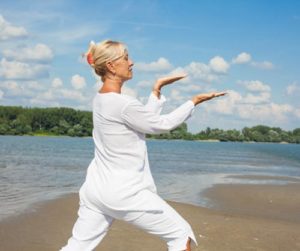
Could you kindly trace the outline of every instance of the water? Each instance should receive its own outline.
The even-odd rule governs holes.
[[[228,177],[234,175],[262,175],[300,177],[300,145],[284,144],[209,143],[206,142],[183,141],[147,140],[150,164],[159,192],[163,198],[197,205],[208,206],[205,198],[201,196],[201,191],[216,184],[223,183],[282,183],[282,180],[274,179],[240,179]],[[36,202],[55,198],[67,193],[78,192],[79,188],[84,181],[86,169],[93,157],[94,146],[92,138],[48,137],[13,136],[0,136],[0,220],[8,216],[18,214],[30,209],[30,205]]]

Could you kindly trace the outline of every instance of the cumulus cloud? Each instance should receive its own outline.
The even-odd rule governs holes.
[[[86,101],[86,97],[84,97],[83,93],[77,90],[62,89],[60,90],[59,91],[59,92],[63,98],[75,101],[84,102]]]
[[[25,84],[21,84],[15,81],[3,81],[5,82],[0,82],[0,87],[5,91],[5,95],[7,96],[11,96],[28,97],[33,97],[35,94],[35,92],[29,89],[27,85]]]
[[[232,64],[247,64],[253,67],[265,70],[270,70],[274,69],[274,67],[273,63],[269,61],[265,61],[259,62],[252,60],[252,56],[249,53],[243,52],[236,57],[232,59]]]
[[[30,61],[37,62],[46,63],[52,60],[53,56],[53,52],[52,51],[47,45],[43,44],[37,44],[37,45],[31,48],[29,47],[25,47],[17,49],[11,50],[13,49],[8,49],[3,51],[3,56],[7,58],[7,59],[19,61],[23,62],[26,61],[26,62]]]
[[[249,93],[244,96],[237,92],[233,90],[229,90],[224,98],[218,99],[208,105],[203,105],[208,112],[214,112],[225,115],[233,115],[239,117],[239,118],[257,122],[258,123],[278,124],[279,122],[283,122],[288,120],[289,116],[296,113],[296,109],[288,104],[278,104],[270,101],[270,93],[266,92],[263,92],[258,95],[249,94]]]
[[[48,72],[48,67],[44,65],[34,64],[36,65],[31,65],[29,64],[16,61],[9,61],[4,58],[0,61],[0,77],[6,79],[20,79],[27,80],[39,78],[43,78],[48,77],[49,73]]]
[[[150,63],[138,62],[135,65],[135,69],[140,70],[138,71],[151,72],[156,72],[167,71],[171,69],[172,67],[172,66],[168,60],[162,57],[155,61]]]
[[[286,91],[288,95],[300,95],[300,86],[295,83],[292,84],[288,86],[287,85]]]
[[[268,61],[258,62],[253,62],[255,61],[251,62],[251,66],[261,69],[268,70],[272,70],[274,67],[273,63],[272,63]]]
[[[296,108],[295,110],[294,108],[294,113],[296,117],[300,118],[300,108]]]
[[[211,102],[209,105],[205,106],[206,110],[216,112],[220,114],[230,115],[235,113],[237,104],[243,99],[241,95],[237,92],[233,90],[228,90],[227,93],[226,97],[214,100],[214,102]]]
[[[238,81],[238,83],[244,85],[247,90],[254,92],[269,92],[271,91],[271,87],[268,85],[258,80],[254,80],[252,81]]]
[[[193,81],[202,81],[206,83],[211,83],[215,81],[217,81],[222,77],[224,77],[224,74],[227,74],[230,67],[229,63],[226,62],[222,57],[216,56],[212,58],[211,58],[208,64],[207,64],[200,62],[194,62],[194,61],[187,65],[183,67],[178,67],[173,70],[169,73],[170,75],[174,74],[185,74],[188,76],[182,80],[180,80],[184,83],[189,84]]]
[[[241,52],[243,53],[240,53],[237,57],[232,60],[232,63],[235,64],[245,64],[250,62],[251,60],[251,55],[245,52]]]
[[[281,122],[287,120],[288,115],[292,113],[293,109],[291,105],[285,104],[277,104],[272,102],[267,104],[261,105],[254,105],[250,104],[242,106],[238,106],[238,113],[241,118],[252,120],[254,121],[267,122],[271,123],[276,122]]]
[[[266,103],[270,102],[271,94],[268,92],[263,92],[256,95],[252,95],[254,94],[248,93],[243,99],[243,103],[252,104],[257,104]]]
[[[203,63],[197,62],[191,62],[189,65],[184,68],[190,79],[190,80],[194,79],[197,80],[201,80],[205,82],[210,83],[214,81],[218,80],[219,76],[213,72],[212,72],[210,67],[207,65]]]
[[[59,78],[54,78],[51,85],[53,88],[58,88],[63,86],[63,81]]]
[[[61,104],[57,101],[55,101],[51,99],[48,100],[48,99],[40,95],[38,96],[33,98],[28,101],[31,103],[31,104],[36,106],[36,105],[48,107],[59,107],[60,105]]]
[[[14,38],[20,38],[25,37],[28,35],[26,30],[25,29],[25,28],[19,26],[15,26],[6,21],[2,15],[0,15],[0,40],[6,40]]]
[[[71,79],[71,83],[73,87],[77,90],[82,89],[86,86],[86,83],[85,78],[77,74],[75,75],[73,75]]]
[[[88,103],[91,98],[87,95],[81,91],[77,90],[56,88],[51,88],[47,90],[46,91],[37,93],[36,95],[29,100],[30,103],[36,105],[49,106],[53,107],[54,106],[58,106],[62,105],[64,106],[68,106],[73,103],[73,107],[76,105],[81,104],[79,105]]]
[[[170,96],[171,98],[172,99],[177,102],[177,101],[179,102],[186,99],[186,97],[184,97],[180,91],[176,89],[172,89],[171,92]]]
[[[224,74],[228,72],[228,70],[230,67],[230,66],[222,57],[218,56],[217,56],[213,58],[212,58],[209,63],[209,65],[212,71],[213,71],[217,73],[224,73]]]
[[[4,93],[0,88],[0,99],[2,99],[4,95]]]
[[[188,84],[186,85],[181,85],[177,87],[178,89],[178,90],[188,93],[194,93],[202,90],[203,88],[199,85],[192,84]]]
[[[39,83],[35,81],[27,81],[27,87],[30,89],[39,91],[40,90],[44,90],[45,88],[44,86]]]
[[[146,80],[142,80],[138,82],[136,86],[139,87],[143,88],[146,87],[151,87],[154,83],[151,81]]]

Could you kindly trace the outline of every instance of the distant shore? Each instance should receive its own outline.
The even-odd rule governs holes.
[[[251,144],[256,143],[263,143],[282,144],[294,144],[296,143],[285,142],[287,141],[275,142],[265,142],[247,141],[222,141],[218,139],[205,139],[201,140],[197,139],[189,140],[191,139],[172,139],[158,138],[154,138],[148,137],[145,139],[150,140],[174,140],[172,141],[181,140],[194,141],[199,142],[218,143],[218,142],[223,143],[229,142],[232,143],[247,143]],[[65,137],[74,138],[74,136],[64,135],[57,135],[49,133],[50,134],[44,133],[32,133],[34,134],[15,135],[0,135],[1,136],[25,136],[44,137]],[[92,136],[85,136],[81,137],[75,136],[77,138],[92,138]]]
[[[218,185],[203,192],[215,205],[215,209],[210,209],[181,203],[169,202],[191,225],[195,233],[199,246],[193,248],[193,251],[208,250],[212,251],[253,250],[268,251],[279,250],[300,250],[300,196],[299,192],[300,184],[298,178],[290,180],[291,184],[283,185]],[[52,251],[57,250],[64,245],[71,234],[71,230],[77,216],[78,202],[78,194],[73,194],[40,204],[35,206],[35,211],[6,219],[0,222],[0,239],[1,245],[0,250],[11,251]],[[106,237],[96,251],[118,251],[127,250],[160,251],[167,250],[164,242],[157,238],[131,226],[123,222],[115,221]],[[269,177],[259,176],[254,179],[266,179]]]

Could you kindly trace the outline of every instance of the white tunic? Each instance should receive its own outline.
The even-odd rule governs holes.
[[[156,188],[150,170],[145,139],[145,134],[158,134],[167,132],[177,127],[185,121],[192,113],[194,109],[194,103],[191,101],[187,101],[172,112],[165,115],[160,115],[165,98],[162,96],[159,100],[155,95],[151,94],[149,98],[148,103],[144,105],[134,98],[126,95],[114,93],[96,94],[93,103],[93,121],[94,125],[93,136],[95,147],[95,154],[94,158],[89,166],[85,182],[80,190],[81,201],[91,209],[102,212],[135,211],[161,212],[161,208],[153,196],[156,192]]]

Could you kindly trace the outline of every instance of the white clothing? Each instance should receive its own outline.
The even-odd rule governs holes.
[[[184,249],[189,236],[196,243],[194,235],[189,225],[182,217],[157,195],[155,186],[149,165],[145,137],[145,133],[158,134],[168,132],[183,123],[192,114],[195,104],[191,101],[187,101],[172,112],[165,115],[160,115],[165,98],[158,99],[155,95],[151,94],[146,105],[141,104],[138,100],[130,96],[114,93],[96,94],[93,103],[93,137],[95,145],[95,156],[88,168],[86,179],[80,190],[80,202],[79,217],[73,229],[73,237],[69,239],[68,245],[62,251],[77,250],[85,251],[92,250],[103,238],[114,218],[124,220],[140,227],[150,233],[156,234],[167,241],[170,250],[179,251]],[[159,218],[159,224],[149,224]],[[81,236],[86,236],[83,242]],[[75,249],[74,243],[79,247]],[[89,236],[92,232],[93,237]]]

